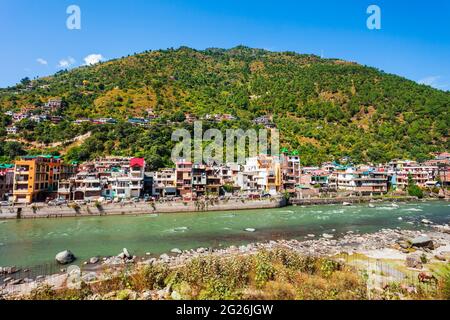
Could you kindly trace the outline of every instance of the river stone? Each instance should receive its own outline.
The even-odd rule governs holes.
[[[162,254],[161,256],[160,254],[160,259],[165,262],[167,262],[171,259],[170,258],[167,254]]]
[[[91,282],[97,280],[97,276],[95,272],[91,272],[89,273],[88,273],[82,276],[82,280],[85,282]]]
[[[0,274],[13,274],[19,271],[19,270],[14,267],[4,267],[2,268],[1,269]]]
[[[398,243],[401,248],[404,249],[409,249],[411,246],[409,242],[407,241],[399,241]]]
[[[69,250],[66,250],[59,253],[55,256],[55,260],[60,264],[68,264],[72,262],[76,259],[75,255]]]
[[[11,281],[10,284],[11,285],[17,285],[23,283],[23,279],[16,279],[18,280]]]
[[[414,254],[406,257],[406,266],[410,268],[421,269],[422,267],[422,263],[419,255]]]
[[[123,248],[123,251],[124,257],[128,258],[126,259],[131,259],[132,257],[132,256],[126,248]]]
[[[427,248],[432,250],[434,249],[434,245],[433,240],[426,236],[422,236],[414,238],[410,241],[412,246],[416,247]]]
[[[245,231],[250,232],[254,232],[257,230],[253,228],[246,228]]]
[[[172,253],[181,254],[182,252],[180,249],[176,248],[175,248],[171,250]]]
[[[91,259],[90,257],[89,263],[92,264],[97,264],[99,261],[100,260],[99,257],[92,257]]]
[[[442,255],[435,255],[435,258],[440,261],[444,261],[445,262],[446,261],[446,257]]]
[[[115,266],[115,265],[119,265],[123,263],[122,259],[118,257],[111,257],[111,258],[106,260],[105,263],[105,264]]]

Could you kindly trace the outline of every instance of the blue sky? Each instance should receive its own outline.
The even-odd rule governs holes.
[[[116,58],[150,49],[162,49],[184,45],[200,49],[211,47],[229,48],[240,44],[277,51],[294,51],[302,53],[311,53],[331,58],[340,58],[368,65],[446,90],[450,90],[450,1],[444,0],[415,1],[409,0],[386,1],[374,0],[309,1],[221,0],[130,0],[126,1],[80,0],[0,0],[0,87],[16,84],[21,78],[49,75],[65,67],[72,68],[86,63],[84,59],[90,55],[90,61]],[[366,27],[367,7],[376,3],[381,9],[381,30],[370,30]],[[66,28],[67,7],[74,4],[81,8],[81,30],[70,30]]]

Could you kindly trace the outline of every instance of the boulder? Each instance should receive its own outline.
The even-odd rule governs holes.
[[[111,258],[104,261],[104,265],[105,264],[113,266],[119,265],[123,264],[123,259],[118,257],[111,257]]]
[[[170,259],[170,257],[166,254],[162,254],[161,256],[160,254],[160,259],[164,262],[168,262]]]
[[[91,259],[90,257],[89,264],[96,264],[100,261],[99,257],[92,257]]]
[[[425,236],[419,236],[421,237],[417,237],[411,240],[410,239],[411,244],[413,247],[422,248],[427,248],[433,250],[434,248],[434,242],[429,237]]]
[[[132,256],[126,248],[123,248],[123,253],[125,258],[130,259],[132,258]]]
[[[180,249],[176,248],[175,248],[171,250],[172,253],[181,254],[182,252]]]
[[[15,267],[0,267],[0,274],[4,274],[8,275],[13,274],[19,271],[21,271]]]
[[[435,258],[440,261],[444,261],[445,262],[446,261],[446,257],[442,255],[435,255]]]
[[[72,262],[76,259],[75,255],[69,250],[66,250],[59,253],[55,256],[55,260],[60,264],[64,264],[62,265],[68,264]]]
[[[12,281],[11,280],[10,285],[18,285],[22,283],[23,283],[23,279],[17,279]]]
[[[95,272],[92,272],[85,274],[82,276],[82,280],[85,282],[92,282],[96,280],[97,280],[97,276]]]
[[[399,241],[398,243],[401,248],[404,249],[408,249],[412,246],[411,245],[408,241]]]
[[[416,255],[410,255],[406,257],[406,266],[410,268],[420,269],[422,268],[422,264],[420,256]]]

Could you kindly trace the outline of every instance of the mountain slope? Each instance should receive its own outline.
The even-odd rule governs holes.
[[[245,128],[251,124],[251,120],[260,115],[271,115],[281,131],[282,145],[301,150],[305,164],[351,156],[354,162],[371,161],[379,162],[395,158],[425,159],[432,152],[448,150],[450,93],[437,90],[375,69],[336,59],[321,59],[316,56],[286,52],[278,53],[238,46],[230,50],[212,49],[201,51],[183,48],[147,52],[90,66],[60,72],[51,77],[42,78],[0,91],[0,106],[2,110],[17,110],[31,106],[40,106],[53,97],[63,97],[66,108],[61,112],[67,121],[55,126],[47,123],[25,127],[22,134],[30,140],[42,140],[46,142],[68,139],[92,130],[92,136],[69,156],[82,159],[106,153],[140,154],[162,165],[169,165],[166,151],[157,150],[162,146],[169,147],[170,126],[164,129],[156,127],[151,130],[130,127],[126,124],[107,129],[110,136],[105,141],[104,128],[75,127],[69,122],[78,118],[109,116],[124,120],[131,116],[143,116],[149,107],[164,120],[187,112],[200,116],[207,114],[230,113],[239,118],[232,124],[219,124],[221,128],[232,126]],[[146,141],[150,130],[154,141]],[[126,137],[127,145],[120,140],[121,136]]]

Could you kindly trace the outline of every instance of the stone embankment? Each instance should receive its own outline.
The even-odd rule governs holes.
[[[260,200],[239,199],[198,201],[192,202],[173,201],[161,202],[149,202],[109,203],[105,204],[97,203],[93,203],[85,205],[77,205],[73,204],[58,206],[50,206],[43,204],[37,204],[25,206],[4,207],[0,207],[0,219],[52,218],[71,217],[98,216],[125,215],[192,212],[240,210],[263,209],[283,207],[287,205],[287,201],[283,198],[268,198]]]
[[[303,206],[312,205],[339,204],[353,204],[373,202],[381,202],[386,201],[395,202],[414,201],[418,201],[418,197],[404,196],[391,197],[383,196],[352,196],[344,197],[340,196],[338,197],[316,198],[292,198],[289,200],[289,204],[296,205],[305,205]]]

